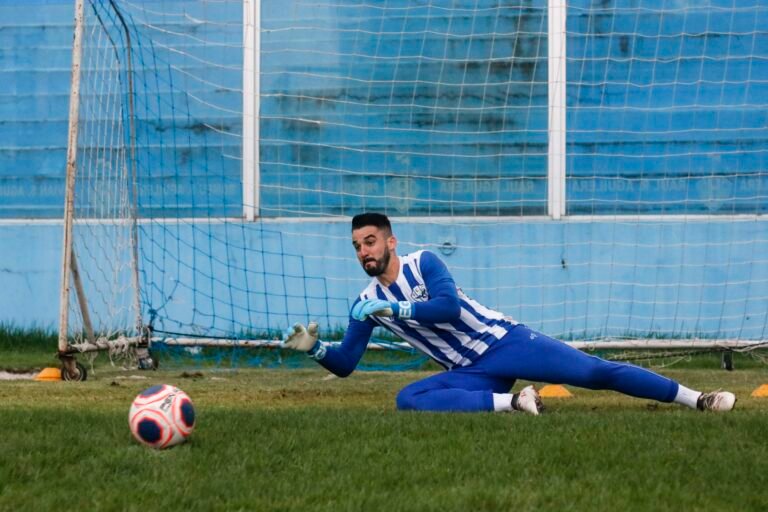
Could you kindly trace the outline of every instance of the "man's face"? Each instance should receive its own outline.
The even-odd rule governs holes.
[[[375,226],[365,226],[352,232],[352,242],[355,249],[358,260],[367,274],[372,277],[379,276],[385,272],[390,262],[391,254],[395,247],[395,238],[389,233]]]

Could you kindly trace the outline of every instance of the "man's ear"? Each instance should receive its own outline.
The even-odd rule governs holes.
[[[397,244],[397,240],[395,236],[391,235],[387,240],[388,249],[391,251],[395,251]]]

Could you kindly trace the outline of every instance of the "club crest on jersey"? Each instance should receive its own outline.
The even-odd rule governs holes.
[[[418,302],[425,301],[428,299],[427,295],[427,291],[425,285],[416,285],[412,290],[411,294],[411,298],[414,302]]]

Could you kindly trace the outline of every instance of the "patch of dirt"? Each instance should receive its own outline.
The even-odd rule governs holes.
[[[41,371],[38,369],[27,369],[8,368],[4,369],[0,369],[0,381],[21,380],[31,380]]]

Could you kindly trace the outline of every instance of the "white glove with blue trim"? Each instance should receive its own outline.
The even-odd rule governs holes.
[[[318,341],[318,324],[315,322],[310,322],[306,329],[302,323],[295,323],[293,327],[293,332],[289,334],[283,342],[284,347],[303,352],[308,352],[314,348]]]
[[[315,322],[310,322],[305,329],[304,324],[298,323],[294,324],[293,328],[293,332],[289,334],[283,342],[283,347],[307,353],[308,357],[318,360],[322,359],[326,353],[326,348],[318,339],[318,324]]]

